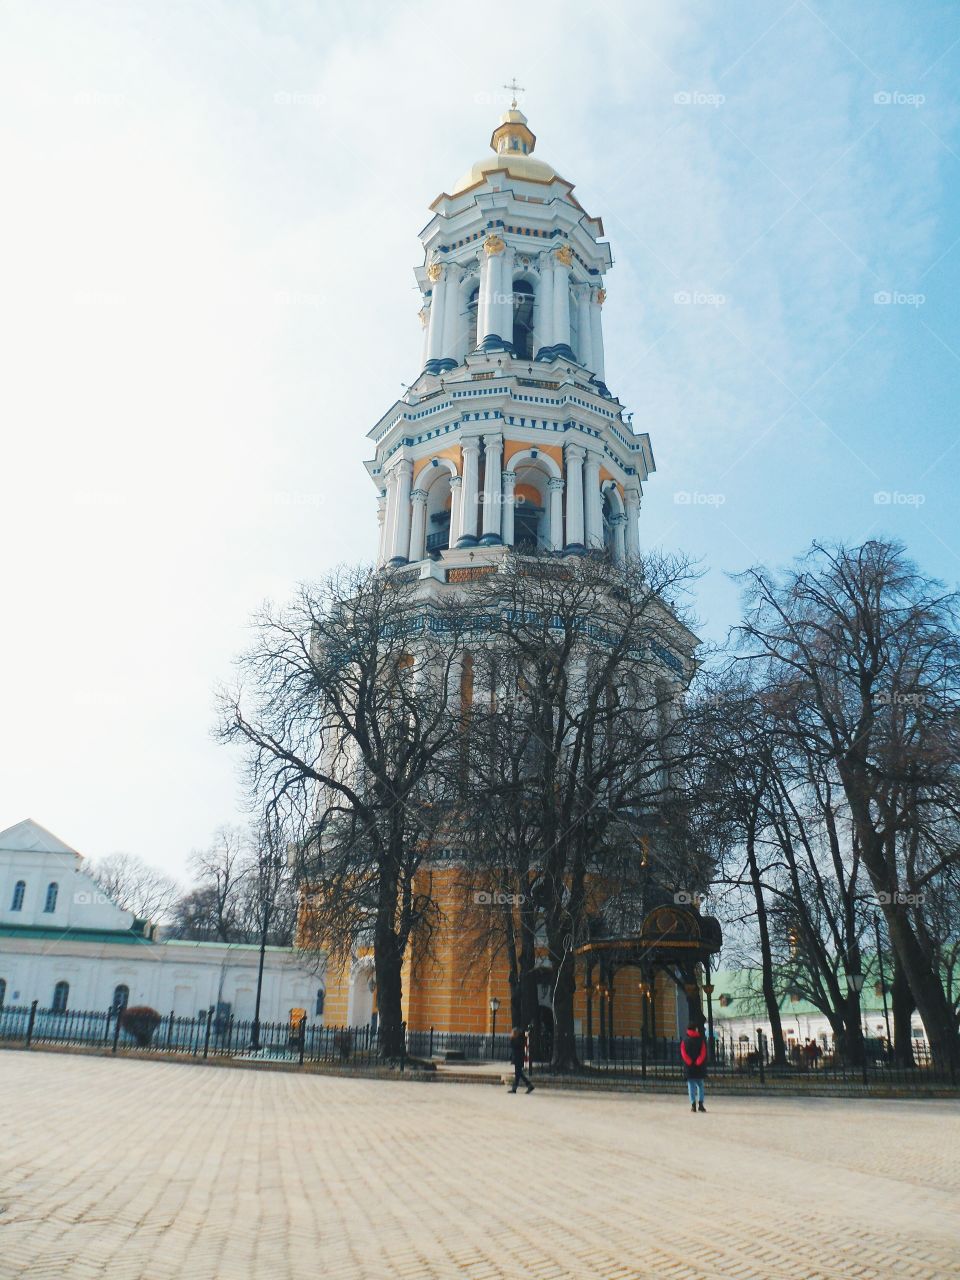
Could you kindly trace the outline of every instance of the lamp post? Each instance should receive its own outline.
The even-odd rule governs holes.
[[[862,1012],[860,1008],[859,996],[863,989],[865,977],[862,972],[847,974],[848,984],[851,990],[858,995],[858,1016],[861,1022],[860,1030],[863,1047],[861,1056],[862,1080],[864,1086],[868,1086],[866,1039],[863,1035],[862,1022]]]
[[[496,1017],[500,1006],[500,1001],[496,996],[490,998],[489,1002],[489,1006],[492,1018],[491,1047],[491,1058],[492,1060],[495,1056]]]
[[[762,1027],[757,1027],[756,1032],[758,1055],[759,1080],[761,1085],[765,1084],[764,1050],[764,1035]]]

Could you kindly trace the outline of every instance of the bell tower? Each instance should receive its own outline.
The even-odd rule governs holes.
[[[617,560],[639,553],[638,520],[643,484],[655,468],[648,434],[635,432],[605,380],[602,310],[611,255],[601,221],[587,213],[574,196],[574,187],[535,153],[537,140],[515,99],[492,133],[489,152],[430,205],[432,216],[420,235],[425,257],[415,273],[422,297],[420,316],[424,331],[422,369],[412,385],[370,432],[376,455],[366,466],[379,492],[379,564],[420,565],[419,577],[458,582],[481,562],[492,562],[503,545],[562,554],[607,553]]]

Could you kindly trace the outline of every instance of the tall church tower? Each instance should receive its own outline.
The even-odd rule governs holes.
[[[635,433],[605,381],[602,309],[605,297],[604,276],[613,263],[600,219],[589,216],[574,196],[574,187],[534,153],[537,140],[515,100],[491,136],[491,155],[476,162],[452,188],[432,202],[433,215],[421,235],[425,260],[415,273],[422,294],[423,368],[409,389],[370,431],[376,456],[366,465],[379,493],[379,565],[420,565],[419,577],[454,582],[469,577],[479,558],[493,561],[502,545],[569,553],[605,549],[617,560],[639,551],[638,517],[643,483],[655,468],[648,435]]]

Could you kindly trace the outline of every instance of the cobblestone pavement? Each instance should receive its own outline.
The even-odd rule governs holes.
[[[960,1107],[952,1102],[707,1097],[708,1114],[692,1115],[684,1097],[539,1091],[529,1097],[486,1086],[402,1083],[0,1051],[0,1276],[63,1280],[369,1280],[403,1278],[673,1280],[801,1280],[960,1277]]]

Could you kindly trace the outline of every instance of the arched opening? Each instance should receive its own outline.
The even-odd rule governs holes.
[[[602,527],[603,547],[607,554],[613,556],[615,552],[614,518],[617,513],[612,502],[609,491],[604,491],[602,498]]]
[[[126,1008],[129,1002],[129,987],[124,984],[119,984],[114,990],[111,1009],[117,1015]]]
[[[446,465],[438,463],[437,467],[427,467],[418,477],[418,486],[428,492],[427,503],[425,551],[428,556],[436,556],[450,546],[451,528],[452,492],[450,483],[451,473]]]
[[[20,880],[15,884],[11,905],[11,911],[17,912],[22,911],[26,885],[24,880]]]
[[[58,884],[52,881],[47,888],[44,909],[44,913],[53,913],[56,908],[58,896]]]
[[[56,1013],[62,1013],[66,1011],[68,1003],[69,991],[69,983],[65,981],[59,981],[55,986],[53,996],[52,1007],[52,1011]]]
[[[4,979],[0,978],[0,1010],[2,1010],[5,1002],[6,987],[7,985]]]
[[[467,337],[466,352],[474,351],[478,344],[478,323],[479,287],[473,289],[469,296],[466,308],[466,333]]]
[[[325,989],[321,987],[317,991],[315,1005],[315,1017],[319,1018],[323,1017],[325,1000]]]
[[[540,473],[528,466],[518,471],[518,479],[514,491],[515,504],[514,513],[514,546],[521,551],[533,552],[548,545],[545,523],[546,502],[537,481]]]
[[[514,282],[513,291],[513,342],[515,353],[519,359],[532,359],[534,338],[534,288],[526,279]]]

